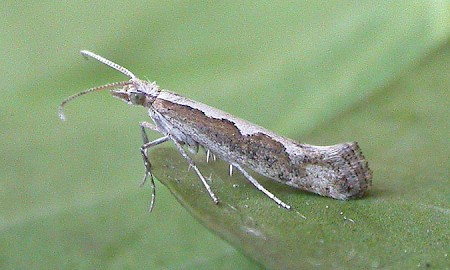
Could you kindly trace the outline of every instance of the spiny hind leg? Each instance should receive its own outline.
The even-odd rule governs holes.
[[[194,170],[202,182],[209,194],[212,199],[216,204],[220,202],[219,201],[217,197],[212,190],[210,186],[207,182],[205,178],[201,173],[197,167],[195,163],[186,152],[183,148],[180,143],[173,138],[171,138],[178,150],[181,155],[187,160],[189,164]]]
[[[213,159],[215,161],[216,161],[216,157],[214,153],[210,153],[212,152],[208,149],[206,149],[206,162],[209,163],[209,159],[211,154]]]
[[[253,184],[257,189],[261,191],[267,196],[274,201],[280,206],[284,208],[289,209],[292,207],[284,202],[269,191],[266,189],[255,179],[237,163],[233,163],[232,166],[236,168]]]

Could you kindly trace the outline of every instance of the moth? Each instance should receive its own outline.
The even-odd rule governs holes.
[[[148,153],[149,149],[165,142],[172,142],[200,179],[215,204],[220,203],[218,198],[195,163],[186,150],[196,154],[200,146],[206,149],[208,158],[210,153],[230,163],[230,173],[233,167],[241,172],[249,182],[283,208],[290,209],[290,205],[284,202],[261,185],[248,171],[249,169],[276,181],[298,189],[337,199],[344,200],[361,197],[368,191],[372,183],[372,173],[356,141],[328,146],[318,146],[303,144],[276,134],[264,128],[241,119],[220,110],[160,88],[156,83],[139,79],[127,69],[103,57],[84,49],[80,54],[94,59],[126,75],[130,80],[107,84],[89,89],[69,97],[61,103],[58,110],[60,118],[64,121],[63,107],[70,101],[80,96],[94,92],[109,90],[113,96],[131,105],[146,107],[153,122],[140,122],[143,144],[140,149],[145,168],[143,183],[150,179],[152,194],[150,212],[155,203],[155,186]],[[160,138],[149,141],[146,130],[156,131],[161,134]]]

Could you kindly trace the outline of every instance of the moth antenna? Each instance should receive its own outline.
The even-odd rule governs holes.
[[[63,108],[67,103],[76,98],[83,95],[94,92],[106,90],[120,88],[118,87],[123,87],[130,84],[132,82],[127,81],[123,81],[121,82],[117,82],[104,85],[88,89],[68,97],[59,105],[58,110],[58,114],[61,120],[64,121],[66,120],[63,110]]]
[[[80,52],[83,56],[88,57],[90,57],[114,69],[129,77],[129,78],[133,80],[138,78],[135,75],[127,69],[103,57],[87,50],[81,50]]]

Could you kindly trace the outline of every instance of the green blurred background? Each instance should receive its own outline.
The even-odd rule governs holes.
[[[93,61],[85,61],[79,54],[80,49],[91,50],[124,66],[143,79],[156,80],[162,87],[223,110],[297,140],[311,144],[326,145],[353,140],[359,142],[374,172],[373,192],[355,208],[354,217],[369,204],[375,208],[373,217],[388,213],[400,219],[374,233],[407,230],[418,242],[410,242],[407,249],[377,256],[377,242],[361,256],[367,256],[367,267],[450,267],[449,229],[450,203],[449,170],[450,8],[449,1],[431,1],[260,1],[256,2],[220,1],[209,3],[194,1],[97,1],[92,4],[76,1],[68,3],[52,1],[28,2],[3,1],[0,31],[1,76],[0,131],[0,268],[5,269],[111,269],[136,268],[159,269],[251,269],[262,267],[283,267],[247,257],[201,225],[158,183],[158,201],[153,214],[146,213],[150,191],[138,188],[143,171],[139,149],[141,142],[138,123],[148,119],[146,109],[129,107],[104,93],[84,97],[66,106],[67,123],[58,120],[56,108],[65,97],[90,87],[126,79],[120,74]],[[330,262],[330,257],[299,258],[306,268],[352,266],[352,260]],[[298,192],[294,195],[321,204],[333,205],[339,202]],[[392,243],[409,242],[403,235]],[[314,215],[315,209],[307,208],[305,215]],[[355,267],[364,267],[363,260],[356,260]],[[305,239],[302,247],[308,247],[310,239]],[[387,243],[389,239],[380,236],[380,241]]]

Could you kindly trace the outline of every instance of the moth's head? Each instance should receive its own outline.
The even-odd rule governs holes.
[[[133,79],[129,81],[129,84],[124,85],[121,89],[117,90],[111,90],[111,94],[115,97],[131,105],[143,106],[147,107],[152,104],[155,99],[160,91],[159,86],[154,82],[150,82],[137,79]]]
[[[96,92],[106,90],[110,90],[113,96],[120,99],[129,104],[134,105],[147,106],[151,105],[160,92],[158,85],[154,82],[143,81],[139,79],[131,72],[127,69],[109,60],[91,52],[83,50],[81,54],[86,57],[90,57],[116,70],[129,77],[129,81],[116,82],[92,88],[76,94],[69,97],[60,104],[58,112],[61,119],[65,121],[65,117],[63,113],[63,108],[66,103],[78,97],[92,92]]]

